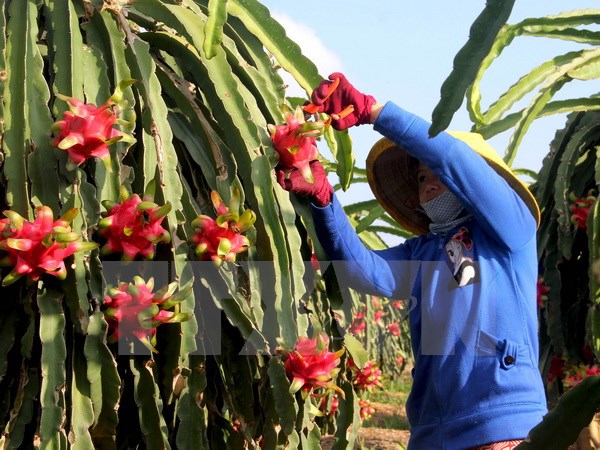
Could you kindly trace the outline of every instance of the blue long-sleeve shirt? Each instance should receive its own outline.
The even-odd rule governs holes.
[[[538,368],[538,325],[536,305],[537,260],[535,219],[519,196],[482,158],[462,141],[444,133],[429,139],[427,122],[391,103],[386,103],[375,123],[375,130],[393,141],[431,169],[472,215],[470,219],[444,234],[425,234],[383,251],[369,251],[360,241],[335,196],[330,204],[322,208],[313,206],[313,214],[319,240],[336,267],[340,281],[360,291],[397,299],[410,299],[409,321],[415,362],[412,390],[406,405],[411,428],[410,449],[464,449],[483,444],[525,437],[547,411],[543,385]]]

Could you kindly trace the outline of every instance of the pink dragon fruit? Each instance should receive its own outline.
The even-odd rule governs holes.
[[[393,336],[399,336],[401,333],[400,326],[397,322],[393,322],[389,324],[388,324],[387,328],[389,333]]]
[[[368,361],[362,369],[358,368],[351,357],[347,362],[347,365],[353,374],[353,384],[357,390],[370,392],[375,389],[383,387],[382,380],[382,372],[374,361]]]
[[[569,370],[564,371],[565,376],[562,381],[564,390],[567,390],[575,386],[581,382],[585,378],[589,376],[595,376],[600,374],[600,367],[598,364],[590,365],[591,364],[584,365],[582,362],[577,365],[573,365]]]
[[[330,403],[328,396],[322,396],[319,405],[318,409],[321,411],[322,415],[329,415],[333,416],[337,412],[339,405],[339,398],[335,393],[332,397]]]
[[[67,102],[70,110],[65,112],[63,118],[54,123],[51,130],[55,136],[50,144],[68,153],[67,169],[72,170],[92,157],[100,158],[104,163],[107,169],[111,172],[109,145],[121,140],[133,142],[133,137],[125,134],[116,129],[112,125],[128,123],[118,119],[118,105],[124,106],[123,95],[123,90],[126,86],[135,82],[135,80],[127,79],[120,82],[112,96],[100,108],[92,104],[88,104],[78,99],[58,95],[59,98]]]
[[[250,243],[247,237],[240,234],[246,231],[254,224],[256,217],[253,211],[248,209],[239,216],[240,204],[240,191],[234,190],[229,207],[225,205],[220,196],[215,190],[211,194],[212,203],[217,213],[216,220],[206,215],[199,215],[192,223],[192,227],[195,231],[192,240],[195,244],[195,253],[200,260],[211,260],[219,265],[224,261],[235,261],[237,254],[246,251]]]
[[[121,204],[108,201],[102,202],[107,210],[104,217],[98,224],[100,236],[104,237],[107,241],[101,249],[101,254],[122,253],[122,260],[133,260],[138,255],[146,259],[154,258],[157,243],[170,241],[170,233],[160,225],[171,209],[171,205],[168,203],[162,206],[152,202],[150,197],[146,197],[143,201],[138,194],[129,194],[126,189],[122,187],[120,197]]]
[[[318,150],[315,144],[317,137],[323,134],[325,127],[323,122],[316,121],[306,122],[301,108],[297,107],[294,113],[290,112],[286,113],[284,117],[286,124],[282,125],[268,125],[268,129],[275,149],[279,156],[278,165],[285,169],[297,168],[301,172],[303,177],[307,182],[314,183],[314,177],[309,165],[311,161],[318,159]]]
[[[365,320],[366,314],[366,306],[363,306],[360,311],[356,313],[351,324],[349,328],[349,332],[355,335],[362,335],[362,334],[366,328],[367,324]]]
[[[548,294],[550,290],[549,287],[544,284],[544,281],[542,277],[538,277],[537,286],[537,306],[542,309],[545,305],[548,298]]]
[[[154,282],[152,278],[146,283],[140,276],[135,276],[132,283],[120,282],[117,287],[108,289],[102,308],[109,327],[107,341],[113,344],[120,339],[128,339],[137,338],[151,351],[155,352],[155,340],[156,328],[161,324],[181,322],[189,319],[191,314],[180,312],[180,303],[190,295],[192,287],[188,287],[173,295],[177,285],[176,281],[153,294]]]
[[[593,205],[596,200],[596,197],[593,190],[589,190],[587,197],[581,198],[577,197],[574,193],[570,193],[569,198],[571,202],[570,209],[572,213],[571,218],[571,222],[576,225],[576,227],[584,230],[587,229],[587,221],[589,214],[590,207]]]
[[[369,420],[376,411],[372,404],[369,400],[365,399],[359,399],[358,402],[360,409],[360,416],[361,420]]]
[[[300,337],[297,342],[293,351],[287,352],[287,358],[285,361],[285,368],[287,375],[291,382],[290,392],[294,393],[300,390],[304,398],[315,388],[324,388],[333,389],[344,396],[344,392],[338,387],[334,383],[333,379],[339,371],[340,358],[344,351],[344,349],[334,352],[328,351],[329,340],[325,334],[321,333],[314,338]]]
[[[55,222],[52,210],[46,206],[41,206],[36,209],[36,219],[32,222],[28,221],[14,211],[8,210],[3,213],[8,218],[0,220],[0,250],[7,254],[1,261],[0,265],[13,267],[12,271],[3,279],[2,285],[9,285],[25,275],[32,281],[37,281],[42,274],[46,273],[62,279],[66,277],[66,269],[64,259],[77,252],[91,250],[97,248],[97,243],[77,241],[81,235],[73,232],[70,226],[78,211],[74,208],[69,210]]]

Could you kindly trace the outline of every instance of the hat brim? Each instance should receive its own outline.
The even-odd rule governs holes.
[[[380,204],[402,227],[416,235],[426,234],[429,230],[430,219],[420,210],[417,184],[410,167],[411,156],[403,149],[387,138],[382,138],[374,144],[367,158],[366,165],[367,178],[371,189]],[[522,199],[530,211],[539,227],[540,219],[540,212],[536,200],[524,183],[517,178],[503,160],[487,142],[479,134],[467,132],[448,132],[452,135],[464,141],[486,161],[508,184]]]

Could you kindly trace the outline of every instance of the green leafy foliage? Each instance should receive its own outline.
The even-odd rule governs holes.
[[[526,19],[514,25],[508,24],[500,29],[488,53],[480,62],[476,76],[471,82],[467,94],[467,107],[474,124],[472,130],[480,133],[487,139],[513,126],[514,130],[504,156],[505,161],[510,164],[513,160],[524,135],[536,118],[548,115],[567,112],[598,109],[600,105],[596,99],[583,98],[553,101],[553,98],[565,84],[577,79],[586,80],[597,79],[598,37],[596,32],[581,28],[600,23],[600,10],[594,9],[568,11],[554,16]],[[522,76],[493,102],[486,111],[482,111],[480,86],[482,79],[493,63],[509,45],[518,45],[515,39],[521,35],[540,39],[549,38],[575,42],[588,45],[579,50],[556,56],[541,64]],[[528,94],[532,94],[529,105],[516,112],[511,111],[514,105]],[[590,95],[598,94],[592,91]]]
[[[441,97],[432,114],[432,122],[429,132],[431,136],[435,136],[441,131],[447,128],[453,115],[460,107],[467,89],[473,82],[482,59],[487,55],[493,43],[494,36],[506,22],[512,10],[515,1],[494,0],[487,1],[485,7],[471,27],[468,41],[460,50],[455,57],[453,65],[453,70],[441,87]]]

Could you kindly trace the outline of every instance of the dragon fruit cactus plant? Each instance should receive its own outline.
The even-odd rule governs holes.
[[[0,130],[0,212],[10,210],[0,225],[0,260],[9,267],[2,268],[5,301],[0,306],[0,448],[49,447],[57,450],[129,447],[192,450],[208,448],[259,448],[259,443],[289,447],[298,442],[317,449],[322,421],[305,412],[313,398],[290,393],[283,360],[275,355],[278,341],[288,349],[320,323],[328,336],[338,336],[336,319],[346,312],[344,290],[335,289],[335,273],[318,282],[322,289],[313,289],[305,275],[309,241],[316,238],[311,216],[298,217],[294,199],[281,190],[273,174],[276,156],[267,124],[286,124],[284,104],[292,111],[296,101],[288,96],[276,64],[302,78],[306,90],[322,81],[316,67],[301,52],[260,2],[226,1],[37,0],[1,2],[3,35],[0,80],[2,91]],[[338,447],[351,448],[357,437],[356,391],[340,371],[334,382],[346,394],[336,407],[344,421],[334,425]],[[316,158],[315,140],[323,124],[309,124],[292,113],[289,157]],[[332,148],[341,187],[349,189],[354,168],[350,138],[328,127],[326,144]],[[148,286],[152,275],[158,288],[176,281],[179,293],[192,286],[192,293],[178,304]],[[360,352],[356,341],[345,337],[330,341],[330,351]],[[66,211],[64,225],[51,220],[49,210],[56,218]],[[48,207],[36,219],[35,206]],[[315,241],[314,253],[326,258]],[[73,220],[68,215],[73,207],[79,211]],[[307,137],[296,149],[293,141]]]
[[[103,311],[109,327],[107,339],[109,343],[114,343],[122,339],[129,341],[136,338],[152,351],[156,352],[155,346],[156,342],[155,338],[157,327],[163,324],[183,322],[190,318],[191,313],[184,313],[180,311],[180,303],[191,294],[191,286],[174,295],[174,291],[178,287],[176,282],[171,283],[165,288],[153,293],[154,282],[152,278],[147,282],[138,276],[134,276],[133,283],[120,282],[116,288],[109,288],[104,299]]]
[[[325,129],[325,123],[318,121],[305,121],[303,109],[298,106],[294,112],[289,111],[285,113],[284,118],[286,123],[281,125],[268,125],[268,129],[275,149],[279,157],[278,165],[285,170],[290,170],[295,167],[301,172],[304,179],[308,182],[313,183],[314,177],[309,165],[311,161],[318,159],[319,153],[315,144],[316,138],[322,135]]]
[[[120,204],[106,200],[102,202],[107,211],[104,218],[100,220],[98,224],[100,236],[106,239],[106,243],[101,249],[101,254],[122,253],[122,260],[132,260],[139,256],[146,259],[154,259],[157,243],[170,243],[170,233],[160,225],[171,210],[171,204],[160,206],[153,202],[151,196],[144,196],[143,201],[138,194],[129,194],[126,188],[122,186],[120,194]]]
[[[250,243],[247,237],[240,234],[246,231],[254,224],[256,217],[253,211],[249,209],[244,210],[240,215],[240,192],[234,189],[229,206],[225,205],[217,191],[212,191],[211,196],[212,203],[217,214],[216,220],[206,215],[200,215],[192,222],[192,226],[195,231],[192,239],[195,245],[195,254],[201,260],[211,260],[218,265],[225,261],[235,261],[236,255],[247,250]]]
[[[8,210],[3,212],[6,218],[0,220],[0,250],[6,254],[1,261],[1,265],[12,267],[12,271],[3,278],[2,285],[6,286],[13,283],[23,276],[27,276],[30,281],[36,281],[44,274],[52,275],[60,279],[64,279],[67,273],[64,260],[75,253],[90,250],[97,248],[97,243],[79,241],[81,235],[72,231],[70,225],[78,212],[75,208],[70,209],[55,222],[52,210],[46,206],[41,206],[36,209],[36,218],[30,222],[14,211]]]
[[[61,99],[67,102],[70,110],[65,112],[63,118],[55,122],[51,129],[55,136],[51,143],[56,147],[68,153],[67,169],[72,170],[82,164],[88,159],[94,157],[100,158],[104,163],[107,169],[111,172],[109,145],[121,140],[133,142],[133,137],[114,128],[115,124],[130,125],[118,117],[119,110],[125,109],[126,102],[123,98],[123,89],[136,81],[131,79],[125,79],[119,83],[111,97],[100,107],[86,103],[76,98],[56,95]]]

